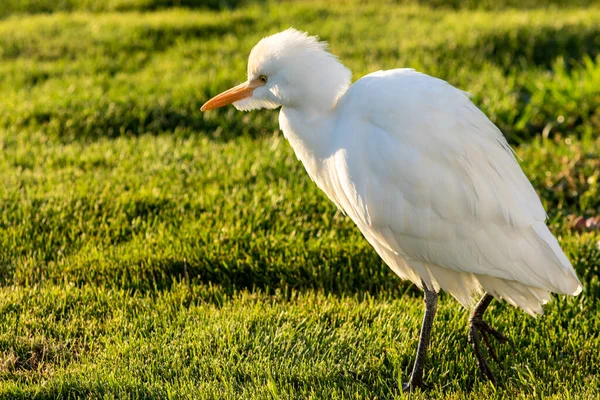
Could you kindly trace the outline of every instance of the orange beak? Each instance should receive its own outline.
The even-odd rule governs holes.
[[[265,84],[258,79],[242,83],[214,97],[208,101],[201,107],[201,111],[205,111],[215,109],[252,96],[253,92],[256,88],[264,85]]]

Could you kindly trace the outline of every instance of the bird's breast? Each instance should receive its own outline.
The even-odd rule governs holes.
[[[334,141],[335,121],[333,116],[328,113],[316,116],[303,113],[297,110],[282,109],[279,119],[280,126],[286,138],[292,147],[296,156],[302,163],[311,179],[315,182],[320,189],[325,192],[332,201],[341,208],[339,198],[336,192],[335,155]]]

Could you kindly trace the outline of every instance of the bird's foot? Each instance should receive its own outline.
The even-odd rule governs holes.
[[[478,362],[480,370],[484,377],[488,379],[495,384],[496,380],[482,352],[480,338],[483,338],[483,341],[488,350],[488,354],[499,364],[499,360],[490,340],[490,335],[501,343],[508,343],[512,344],[508,338],[497,330],[493,328],[485,321],[482,318],[473,316],[469,321],[469,333],[468,337],[474,348]]]
[[[404,393],[411,392],[415,390],[415,389],[419,389],[423,390],[426,389],[430,389],[433,387],[430,385],[424,384],[421,380],[417,380],[412,378],[412,375],[409,380],[409,382],[406,382],[402,384],[402,389]]]

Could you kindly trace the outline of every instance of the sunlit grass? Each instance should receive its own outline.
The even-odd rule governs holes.
[[[566,222],[570,215],[594,216],[600,212],[600,41],[600,8],[493,11],[430,9],[419,6],[336,1],[327,6],[318,2],[254,3],[220,11],[179,9],[147,12],[140,2],[121,13],[119,8],[31,16],[12,16],[0,21],[0,280],[0,392],[3,397],[214,398],[402,398],[399,388],[410,372],[423,308],[419,292],[393,276],[356,229],[313,185],[277,128],[277,112],[240,113],[230,108],[203,114],[198,109],[207,98],[245,78],[246,55],[259,38],[292,25],[321,36],[353,71],[355,79],[373,70],[410,66],[444,78],[474,95],[474,101],[505,131],[548,210],[550,225],[583,280],[585,292],[577,298],[558,297],[546,307],[546,315],[535,320],[501,302],[489,313],[492,323],[512,337],[517,347],[498,347],[502,362],[498,389],[480,379],[466,337],[466,313],[451,297],[443,295],[426,379],[435,387],[415,398],[500,398],[515,397],[594,398],[600,396],[599,364],[600,234],[573,232]]]

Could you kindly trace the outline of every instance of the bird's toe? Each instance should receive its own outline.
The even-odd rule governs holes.
[[[470,322],[468,339],[473,346],[477,357],[479,368],[483,376],[496,385],[496,379],[486,359],[483,354],[481,347],[481,338],[483,341],[490,357],[500,364],[499,359],[490,340],[490,336],[493,337],[501,343],[511,343],[511,341],[503,334],[490,326],[487,322],[480,318],[471,318]]]
[[[403,392],[411,392],[417,389],[423,390],[427,389],[431,389],[432,387],[431,385],[427,385],[422,382],[414,382],[412,379],[408,382],[406,382],[402,384],[402,388]]]

